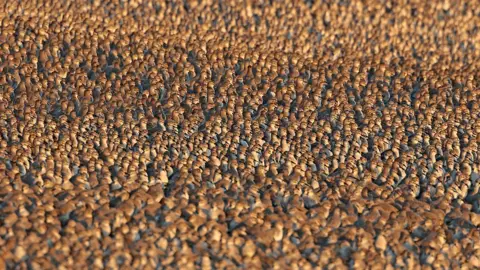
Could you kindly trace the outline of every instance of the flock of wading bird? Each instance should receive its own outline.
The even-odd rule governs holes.
[[[0,1],[0,269],[164,269],[261,269],[480,269],[480,106],[480,5],[470,1],[235,1],[231,0],[173,1],[46,1]]]

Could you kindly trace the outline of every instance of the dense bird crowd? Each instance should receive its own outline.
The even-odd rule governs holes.
[[[259,269],[421,269],[480,269],[480,106],[480,5],[474,1],[365,0],[361,1],[244,1],[224,0],[180,1],[97,0],[85,1],[0,1],[0,269],[164,269]]]

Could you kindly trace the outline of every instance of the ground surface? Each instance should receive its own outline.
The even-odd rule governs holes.
[[[68,269],[249,268],[304,269],[325,267],[329,269],[419,269],[471,269],[480,268],[479,85],[480,5],[475,1],[158,1],[2,1],[0,7],[0,269]]]

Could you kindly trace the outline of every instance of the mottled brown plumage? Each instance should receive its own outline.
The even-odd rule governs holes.
[[[333,269],[456,268],[479,269],[480,181],[479,56],[478,6],[468,1],[216,1],[4,1],[0,8],[0,269],[143,268],[222,268],[313,269],[326,266]]]

